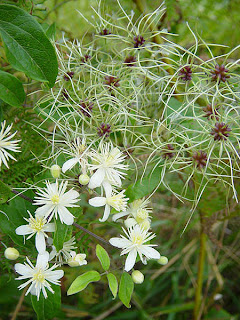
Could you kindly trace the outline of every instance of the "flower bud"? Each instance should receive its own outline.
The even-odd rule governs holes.
[[[138,270],[134,270],[132,273],[132,276],[131,274],[134,283],[136,284],[140,284],[143,283],[144,279],[144,275]]]
[[[50,170],[52,177],[56,179],[60,177],[61,169],[59,165],[56,164],[54,165],[50,168]]]
[[[160,259],[159,258],[157,262],[162,265],[166,265],[168,262],[168,258],[164,256],[161,256]]]
[[[90,179],[90,177],[86,174],[81,174],[79,177],[79,183],[82,185],[87,185],[89,183]]]
[[[147,219],[146,218],[143,222],[142,221],[140,225],[144,230],[148,230],[150,227],[150,221]]]
[[[129,218],[125,220],[124,223],[127,228],[131,228],[133,226],[137,224],[136,220],[133,218]]]
[[[15,260],[19,257],[19,253],[17,249],[10,247],[9,247],[5,250],[4,254],[7,259],[11,260]]]

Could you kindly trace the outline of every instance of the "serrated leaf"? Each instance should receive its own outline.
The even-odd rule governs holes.
[[[60,219],[56,219],[58,220],[55,220],[55,229],[53,241],[53,245],[55,246],[57,251],[61,250],[63,247],[64,242],[68,241],[70,237],[69,238],[69,233],[71,233],[72,227],[60,222]]]
[[[9,187],[4,183],[0,180],[0,204],[6,203],[11,197],[11,195],[13,195],[10,187]]]
[[[126,272],[124,272],[121,277],[119,289],[119,297],[123,304],[128,308],[132,307],[130,305],[130,303],[131,298],[134,288],[134,284],[131,276]]]
[[[8,73],[3,71],[0,71],[0,99],[1,99],[6,103],[12,106],[17,107],[21,106],[23,103],[25,99],[25,93],[23,87],[23,86],[19,79]]]
[[[25,74],[33,79],[45,82],[49,82],[49,86],[53,88],[58,72],[58,65],[55,51],[51,43],[45,34],[40,24],[29,14],[23,10],[12,5],[0,5],[0,31],[6,50],[6,55],[10,64],[16,69],[25,73]]]
[[[67,292],[67,295],[71,295],[81,291],[85,289],[89,283],[99,281],[101,278],[100,274],[96,271],[89,271],[77,277],[72,283],[70,287]]]
[[[97,243],[96,250],[96,254],[104,270],[107,271],[109,269],[110,265],[110,260],[107,252],[103,247],[98,244]]]
[[[37,315],[37,319],[40,320],[46,320],[54,318],[58,313],[61,307],[61,293],[60,286],[55,285],[51,284],[52,289],[54,290],[54,294],[47,290],[48,298],[45,299],[42,293],[41,294],[39,298],[39,301],[37,301],[37,297],[34,295],[31,296],[31,299],[33,308]]]
[[[134,201],[134,200],[142,198],[150,194],[158,185],[161,179],[161,174],[162,168],[156,168],[149,176],[137,181],[136,183],[129,186],[125,191],[126,197],[128,197],[130,201]]]
[[[108,284],[110,289],[113,295],[114,299],[116,298],[118,290],[118,283],[117,279],[114,274],[110,273],[107,274]]]

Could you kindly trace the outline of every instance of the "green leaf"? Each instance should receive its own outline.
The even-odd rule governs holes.
[[[24,240],[23,236],[17,235],[15,232],[16,228],[22,225],[27,224],[23,217],[29,217],[27,210],[29,210],[32,214],[36,210],[35,206],[23,199],[19,197],[16,197],[7,204],[1,205],[0,214],[0,228],[3,234],[7,234],[16,244],[24,248],[27,248],[36,251],[33,238],[28,240],[27,239],[24,245]]]
[[[0,180],[0,204],[6,203],[11,197],[13,194],[10,187],[9,187],[4,183]]]
[[[110,273],[107,274],[108,284],[110,289],[113,295],[114,299],[116,298],[118,290],[118,283],[117,279],[114,274]]]
[[[8,104],[12,106],[17,107],[22,105],[25,99],[25,94],[22,83],[21,83],[19,79],[8,73],[3,71],[0,71],[0,99],[1,99]]]
[[[161,179],[161,174],[162,168],[156,168],[149,176],[137,181],[136,183],[129,186],[125,191],[126,197],[128,197],[130,201],[135,201],[133,200],[139,199],[148,195],[157,187]]]
[[[47,28],[45,32],[47,37],[51,40],[51,39],[54,40],[56,32],[56,26],[55,22],[53,23]]]
[[[121,277],[119,289],[119,297],[123,304],[128,308],[130,308],[130,302],[134,287],[134,284],[131,276],[126,272],[124,272]]]
[[[104,270],[107,271],[109,269],[110,265],[110,260],[107,252],[103,247],[98,244],[97,243],[96,250],[96,254]]]
[[[53,245],[55,246],[57,251],[61,250],[63,247],[64,242],[68,241],[70,239],[69,234],[70,232],[70,235],[72,230],[71,226],[69,226],[63,223],[61,223],[60,219],[56,219],[58,220],[55,220],[55,229],[53,241]]]
[[[39,23],[29,14],[23,10],[12,5],[4,5],[0,5],[0,32],[6,49],[6,53],[9,63],[16,69],[23,72],[28,76],[36,80],[44,82],[49,82],[49,86],[53,88],[58,72],[58,65],[55,51],[51,43],[45,34]]]
[[[54,294],[47,290],[48,298],[45,299],[42,293],[41,294],[38,302],[36,296],[32,295],[31,298],[33,308],[37,315],[37,319],[40,320],[51,319],[55,317],[58,313],[61,307],[61,291],[60,286],[50,284],[54,291]]]
[[[100,274],[96,271],[89,271],[77,277],[72,283],[70,287],[67,292],[67,295],[71,295],[79,292],[85,289],[89,283],[99,281],[101,278]]]

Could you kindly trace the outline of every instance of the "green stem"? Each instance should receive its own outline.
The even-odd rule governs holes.
[[[200,222],[201,226],[200,237],[200,249],[199,254],[198,269],[197,280],[195,296],[194,316],[194,320],[199,320],[200,318],[200,314],[199,314],[202,298],[203,277],[205,259],[206,249],[206,243],[207,237],[205,233],[204,234],[203,220],[201,212],[200,213]]]

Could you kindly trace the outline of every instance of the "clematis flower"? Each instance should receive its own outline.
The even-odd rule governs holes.
[[[151,259],[160,259],[160,255],[158,251],[151,247],[155,246],[157,245],[149,244],[144,244],[153,239],[156,235],[143,229],[139,225],[135,225],[126,231],[123,227],[123,230],[126,236],[121,235],[121,238],[116,237],[109,240],[110,244],[118,248],[123,249],[120,255],[128,254],[125,264],[125,269],[128,273],[134,266],[136,261],[137,255],[138,254],[142,262],[146,265],[146,260]]]
[[[63,247],[61,250],[57,251],[55,245],[54,247],[52,238],[49,238],[48,240],[48,244],[52,246],[52,251],[51,251],[49,256],[49,260],[51,260],[54,258],[61,264],[63,264],[63,261],[67,261],[66,262],[71,258],[71,254],[72,250],[76,249],[77,247],[73,246],[76,244],[75,237],[72,237],[71,239],[63,243]]]
[[[70,144],[68,143],[70,151],[64,151],[64,153],[66,153],[70,155],[72,157],[64,163],[62,167],[62,172],[65,173],[66,171],[72,169],[78,162],[85,174],[87,163],[87,148],[86,144],[85,139],[81,139],[80,137],[77,137],[74,142]]]
[[[117,148],[114,148],[111,143],[100,143],[99,147],[99,151],[92,150],[89,155],[92,161],[92,163],[88,165],[91,170],[96,170],[90,179],[89,183],[88,188],[93,189],[102,185],[103,181],[107,181],[114,186],[121,186],[122,183],[121,180],[126,173],[122,172],[122,170],[127,170],[128,166],[121,163],[124,161],[125,157],[121,151]]]
[[[118,211],[126,210],[128,198],[127,197],[126,199],[124,194],[125,190],[124,190],[119,193],[112,192],[112,189],[110,185],[106,184],[105,185],[106,197],[95,197],[89,200],[89,204],[92,206],[97,207],[105,206],[104,214],[102,219],[99,219],[99,221],[103,222],[107,220],[110,214],[111,208],[112,207]]]
[[[20,140],[11,140],[16,134],[18,132],[16,132],[12,134],[11,133],[10,131],[12,127],[12,124],[7,126],[5,129],[6,123],[6,121],[3,121],[1,124],[0,139],[0,169],[2,165],[2,163],[8,168],[9,168],[8,163],[7,163],[9,159],[16,160],[9,152],[9,151],[16,152],[20,152],[20,150],[17,150],[21,147],[17,146],[17,144]]]
[[[15,268],[16,272],[21,275],[15,280],[21,280],[30,279],[18,287],[21,290],[29,284],[30,285],[25,295],[26,295],[30,292],[32,295],[36,295],[38,301],[42,290],[45,299],[47,296],[46,288],[47,289],[54,294],[54,291],[49,283],[50,282],[56,285],[60,285],[59,279],[63,277],[64,273],[63,270],[53,270],[59,267],[55,264],[49,268],[48,261],[50,253],[46,252],[38,255],[37,260],[35,268],[30,260],[26,256],[27,263],[21,264],[19,263],[15,264]]]
[[[63,223],[69,225],[73,225],[74,217],[66,207],[79,207],[75,203],[79,202],[79,193],[72,189],[66,192],[68,181],[64,182],[62,181],[59,186],[58,181],[54,183],[50,183],[49,181],[46,181],[46,188],[40,189],[40,192],[37,193],[38,197],[35,197],[35,202],[32,204],[40,206],[42,207],[37,208],[36,213],[37,216],[44,217],[48,220],[48,222],[52,219],[54,215],[57,220],[58,215],[62,224]]]
[[[86,258],[86,254],[76,254],[76,252],[72,251],[70,253],[71,257],[72,258],[68,259],[68,265],[71,267],[76,267],[80,266],[88,264],[87,263]]]
[[[32,236],[36,235],[35,240],[35,244],[36,248],[39,253],[44,253],[46,250],[46,245],[45,238],[49,237],[48,236],[45,232],[53,232],[55,231],[55,227],[54,223],[48,223],[46,219],[44,217],[40,217],[36,216],[35,219],[31,214],[29,210],[28,212],[30,218],[24,218],[28,223],[27,225],[23,225],[18,227],[15,231],[17,235],[24,235],[22,236],[28,235],[27,240],[31,238]]]

